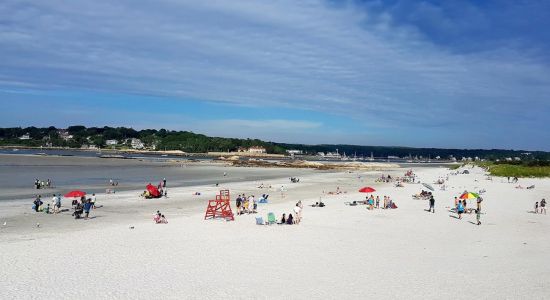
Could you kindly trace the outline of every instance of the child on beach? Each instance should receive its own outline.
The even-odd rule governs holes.
[[[542,215],[542,213],[546,214],[546,200],[543,198],[540,203],[540,212]]]
[[[535,206],[534,213],[537,214],[538,212],[539,202],[537,202],[539,201],[535,202]]]
[[[464,213],[464,207],[461,201],[458,201],[457,210],[458,215],[458,219],[462,219],[462,213]]]

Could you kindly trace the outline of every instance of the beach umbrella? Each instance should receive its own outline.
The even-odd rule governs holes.
[[[434,191],[434,189],[431,185],[426,183],[422,183],[423,186],[432,191]]]
[[[85,196],[86,194],[85,192],[78,190],[74,190],[64,195],[64,197],[69,198],[77,198]]]
[[[377,191],[374,188],[370,187],[364,187],[360,189],[359,188],[359,192],[364,193],[371,193]]]
[[[463,199],[476,199],[480,197],[477,193],[469,192],[465,192],[458,198]]]
[[[146,187],[147,191],[149,192],[151,196],[155,197],[159,197],[160,195],[160,191],[156,188],[158,187],[153,186],[152,184],[148,184]]]

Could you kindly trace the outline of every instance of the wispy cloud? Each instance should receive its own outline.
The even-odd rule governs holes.
[[[414,5],[404,1],[396,1],[394,6],[375,5],[376,1],[359,4],[355,1],[343,1],[336,6],[324,1],[168,1],[104,1],[100,0],[31,2],[6,0],[0,3],[0,87],[8,90],[26,85],[37,90],[46,89],[92,91],[156,96],[233,104],[259,108],[286,107],[350,117],[366,126],[396,128],[411,134],[422,128],[466,132],[479,128],[499,128],[513,131],[515,125],[530,131],[532,141],[550,136],[539,128],[550,109],[550,68],[536,52],[524,52],[525,48],[501,38],[488,46],[465,50],[440,37],[446,34],[464,42],[459,33],[475,33],[475,26],[446,12],[452,8],[435,6],[424,2]],[[470,20],[486,27],[483,8],[468,6]],[[248,128],[265,126],[254,121],[225,120],[226,124]],[[293,123],[292,125],[315,130],[315,123]],[[273,128],[291,122],[271,120]],[[494,130],[504,146],[506,136]],[[438,32],[428,32],[429,28],[440,28]],[[469,114],[466,121],[462,115],[466,110]],[[526,98],[530,105],[525,109]]]

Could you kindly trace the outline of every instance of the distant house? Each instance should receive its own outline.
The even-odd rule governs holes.
[[[266,149],[264,147],[258,146],[253,146],[248,149],[248,151],[249,153],[260,154],[266,153]]]
[[[112,140],[106,140],[105,143],[107,146],[114,146],[118,144],[118,140],[110,139]]]
[[[143,149],[145,148],[144,144],[141,140],[136,138],[132,138],[131,141],[131,147],[134,149]]]
[[[30,140],[30,137],[29,133],[27,133],[19,137],[19,140]]]
[[[81,149],[96,150],[99,148],[96,145],[92,144],[83,144],[81,147]]]
[[[301,150],[286,150],[287,153],[291,155],[299,155],[303,154],[303,151]]]
[[[61,129],[57,131],[60,138],[61,138],[66,141],[73,138],[73,135],[70,135],[68,131],[64,129]]]

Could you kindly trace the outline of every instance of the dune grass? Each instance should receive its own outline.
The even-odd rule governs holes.
[[[491,175],[495,176],[508,177],[550,177],[550,166],[531,166],[508,164],[496,164],[488,162],[480,163],[478,165],[487,169]]]

